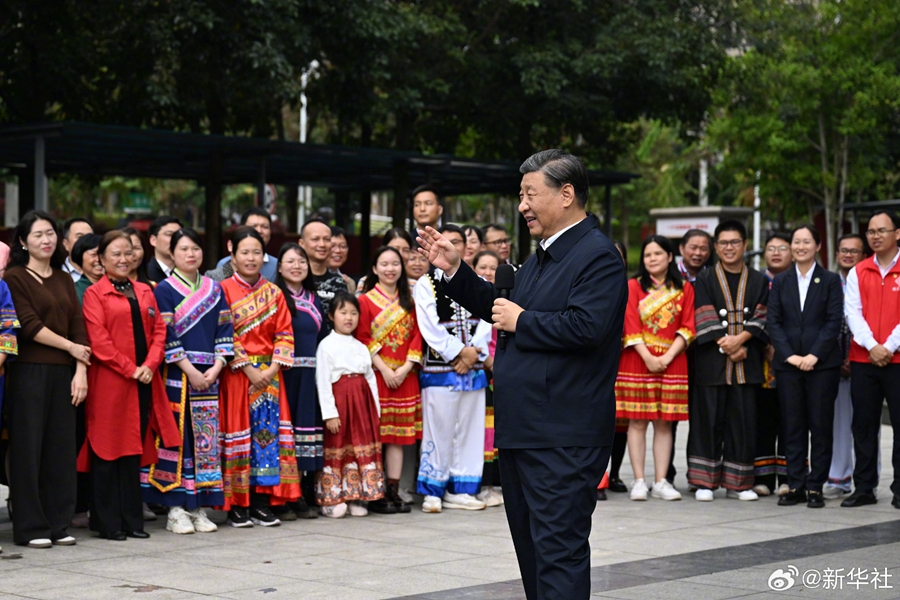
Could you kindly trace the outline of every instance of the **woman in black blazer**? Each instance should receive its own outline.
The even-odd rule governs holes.
[[[839,342],[843,313],[843,294],[840,277],[817,264],[816,257],[821,247],[820,236],[813,225],[802,225],[791,233],[791,251],[795,263],[793,267],[775,277],[769,296],[767,326],[774,349],[773,367],[777,372],[777,386],[781,408],[782,426],[790,492],[779,499],[778,505],[791,506],[803,501],[811,508],[823,508],[822,486],[827,481],[832,453],[834,406],[840,375],[841,355]]]

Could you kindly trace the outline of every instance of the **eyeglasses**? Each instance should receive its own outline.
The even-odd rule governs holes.
[[[887,233],[896,231],[896,228],[892,229],[880,228],[876,230],[870,229],[865,232],[867,237],[885,236]]]
[[[331,247],[335,250],[339,250],[345,252],[349,250],[349,246],[346,244],[335,244]]]
[[[840,248],[839,251],[840,254],[845,255],[854,256],[862,254],[862,251],[858,249],[844,248]]]
[[[768,246],[767,249],[768,252],[786,252],[790,250],[789,246],[783,245],[779,245],[781,246]]]
[[[730,246],[736,248],[740,247],[745,241],[741,239],[734,239],[732,240],[721,240],[716,242],[716,245],[722,248],[725,248]]]
[[[502,239],[496,240],[489,242],[485,242],[485,245],[493,245],[500,246],[509,245],[512,241],[508,238],[504,238]]]

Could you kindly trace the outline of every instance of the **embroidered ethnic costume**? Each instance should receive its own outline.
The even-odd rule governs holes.
[[[390,298],[377,283],[374,288],[359,298],[361,308],[359,325],[355,336],[365,345],[372,356],[379,355],[388,367],[395,370],[409,361],[422,364],[422,339],[414,312],[410,313],[401,307],[398,298]],[[391,389],[387,386],[381,373],[376,370],[375,375],[377,381],[381,415],[380,435],[382,444],[412,445],[422,437],[421,397],[417,370],[411,371],[397,389]]]
[[[316,389],[315,375],[316,367],[316,349],[319,343],[328,334],[328,329],[324,322],[324,310],[320,300],[314,293],[302,288],[299,293],[292,292],[287,301],[293,303],[296,313],[292,318],[292,325],[294,341],[293,367],[282,371],[293,427],[293,434],[298,470],[310,472],[319,471],[323,468],[323,427]]]
[[[324,437],[324,466],[317,479],[317,501],[320,506],[333,506],[355,500],[370,501],[384,498],[384,478],[382,458],[382,445],[379,438],[379,411],[378,390],[369,352],[363,344],[351,336],[332,332],[319,345],[317,352],[316,382],[323,419],[340,418],[340,427],[337,433],[332,433],[326,429]]]
[[[221,431],[224,436],[223,465],[225,499],[224,508],[229,510],[233,506],[249,506],[251,491],[257,494],[269,494],[272,506],[294,501],[301,496],[290,411],[281,374],[276,374],[264,389],[251,392],[249,380],[242,370],[246,364],[263,370],[275,362],[288,369],[293,366],[294,343],[289,309],[280,289],[261,276],[253,286],[236,274],[220,283],[231,310],[234,329],[234,359],[223,372],[221,383]]]
[[[0,280],[0,353],[7,355],[6,359],[18,354],[18,347],[17,338],[14,330],[21,327],[15,311],[11,294],[7,285],[4,281]],[[5,390],[5,377],[6,369],[5,364],[0,367],[0,418],[2,418],[3,399]]]
[[[648,292],[644,292],[637,278],[628,282],[629,300],[626,309],[622,352],[616,386],[617,418],[677,421],[688,419],[688,364],[685,352],[678,354],[663,373],[650,373],[643,360],[635,349],[636,344],[644,344],[653,356],[662,356],[671,347],[677,336],[682,336],[688,345],[694,340],[694,298],[693,285],[683,282],[683,289],[654,284]]]
[[[225,502],[221,458],[219,384],[215,383],[204,391],[195,390],[177,363],[185,358],[201,372],[206,372],[217,359],[227,364],[233,353],[233,329],[230,309],[219,284],[211,279],[199,276],[195,282],[189,281],[176,269],[172,275],[157,285],[153,292],[167,329],[163,377],[169,402],[182,440],[181,447],[164,447],[158,435],[156,439],[156,463],[141,471],[141,484],[144,501],[169,506],[186,507],[189,511],[204,506],[221,506]]]
[[[699,488],[714,489],[720,486],[730,490],[741,491],[750,489],[754,482],[754,460],[756,453],[756,399],[758,386],[763,383],[763,350],[769,339],[765,330],[766,308],[769,287],[765,276],[742,265],[741,273],[727,273],[720,263],[714,268],[706,269],[699,274],[695,284],[696,364],[693,400],[689,417],[691,431],[688,447],[688,481]],[[746,356],[744,360],[735,361],[722,352],[716,342],[726,335],[738,335],[745,331],[752,336],[745,344]]]

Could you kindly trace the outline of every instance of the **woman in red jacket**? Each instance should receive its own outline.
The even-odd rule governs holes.
[[[164,358],[166,329],[150,286],[129,280],[128,275],[132,265],[132,243],[127,235],[119,231],[112,231],[103,236],[98,251],[107,274],[85,292],[83,306],[84,318],[93,353],[88,374],[88,393],[86,401],[86,441],[79,458],[79,469],[92,472],[93,495],[89,526],[102,537],[121,541],[127,537],[148,538],[143,526],[140,469],[144,447],[148,448],[146,464],[152,461],[154,432],[162,437],[164,447],[180,446],[181,442],[158,370]]]

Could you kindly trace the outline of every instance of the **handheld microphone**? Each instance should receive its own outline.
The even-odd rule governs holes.
[[[497,269],[495,275],[495,288],[498,290],[500,298],[509,299],[510,294],[510,290],[514,288],[515,280],[515,270],[513,266],[508,264],[502,264]],[[508,332],[501,330],[498,335],[498,342],[497,340],[498,349],[505,350],[508,339]]]

